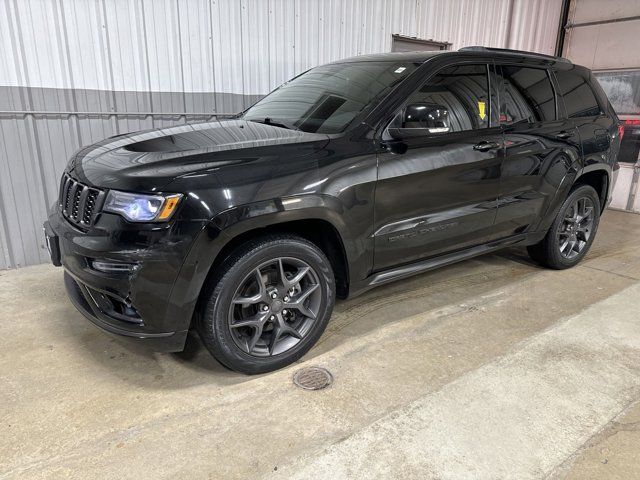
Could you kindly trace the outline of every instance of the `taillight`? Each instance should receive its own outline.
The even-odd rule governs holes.
[[[618,124],[618,132],[620,141],[622,141],[624,134],[624,125],[622,124]]]

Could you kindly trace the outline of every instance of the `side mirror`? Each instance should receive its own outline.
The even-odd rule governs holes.
[[[426,134],[439,134],[451,132],[448,109],[442,105],[430,103],[416,103],[407,105],[405,108],[391,124],[388,129],[389,135],[396,139],[411,137],[422,136]]]

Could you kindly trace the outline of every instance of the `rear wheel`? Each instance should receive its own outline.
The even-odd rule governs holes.
[[[313,244],[297,236],[268,236],[242,246],[221,266],[217,280],[208,297],[198,328],[204,344],[217,360],[231,369],[250,374],[266,372],[281,368],[297,360],[312,347],[322,334],[330,317],[335,299],[334,276],[329,262],[324,254]]]
[[[528,251],[532,259],[546,266],[556,269],[565,269],[576,265],[586,255],[594,240],[599,223],[600,215],[600,200],[594,188],[585,184],[573,190],[561,207],[557,216],[543,240],[538,244],[528,247]]]

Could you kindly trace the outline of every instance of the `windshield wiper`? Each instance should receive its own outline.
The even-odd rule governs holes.
[[[262,120],[258,120],[254,119],[248,121],[255,122],[277,127],[298,131],[300,129],[292,124],[287,123],[281,120],[277,120],[269,117],[267,117]]]

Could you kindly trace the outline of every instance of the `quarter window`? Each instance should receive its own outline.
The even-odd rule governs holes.
[[[561,93],[563,97],[566,110],[569,118],[574,118],[596,116],[601,114],[601,109],[592,90],[590,85],[584,77],[573,71],[557,71],[556,75]]]
[[[417,91],[410,96],[403,112],[395,118],[391,126],[395,128],[427,128],[432,133],[438,134],[488,128],[490,115],[488,88],[488,74],[486,65],[459,65],[445,68],[428,81]],[[421,113],[426,113],[426,117]]]
[[[544,121],[551,121],[556,119],[556,105],[554,91],[548,74],[545,69],[517,66],[502,66],[499,79],[501,83],[500,94],[500,122],[507,125],[525,121],[530,123]]]

